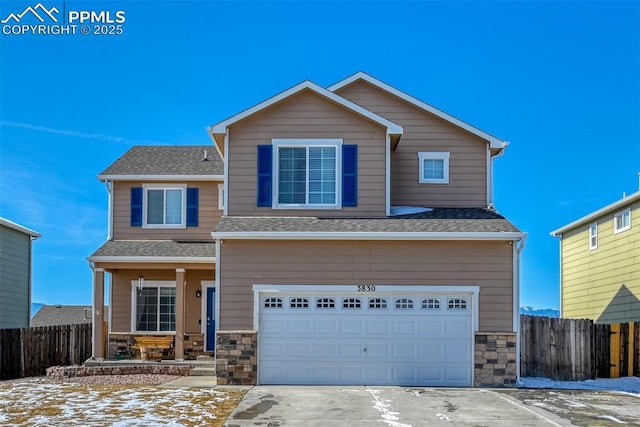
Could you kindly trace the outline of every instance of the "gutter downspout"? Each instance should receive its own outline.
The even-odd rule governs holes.
[[[509,144],[507,141],[504,146],[496,155],[491,156],[491,150],[488,146],[488,159],[487,163],[488,173],[488,181],[487,185],[488,191],[487,195],[488,201],[488,208],[493,210],[495,205],[494,198],[494,186],[493,184],[494,180],[493,176],[494,172],[494,165],[493,161],[503,155],[505,151]]]
[[[515,256],[514,263],[516,267],[514,270],[514,318],[516,337],[516,381],[518,381],[520,377],[520,316],[519,312],[520,296],[520,287],[521,253],[526,244],[526,233],[520,240],[515,242],[514,253]],[[519,241],[521,245],[517,245]]]
[[[105,186],[108,192],[108,230],[107,241],[113,240],[113,182],[105,179]]]

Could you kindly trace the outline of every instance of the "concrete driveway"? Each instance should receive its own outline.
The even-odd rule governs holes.
[[[283,426],[341,426],[386,425],[394,427],[432,425],[505,426],[577,426],[640,425],[640,398],[634,395],[607,392],[513,389],[509,390],[424,388],[360,386],[258,386],[251,389],[240,404],[227,420],[227,427],[252,426],[278,427]]]

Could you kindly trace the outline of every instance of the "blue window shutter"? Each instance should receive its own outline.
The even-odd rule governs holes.
[[[186,217],[186,226],[191,227],[198,226],[198,220],[199,188],[187,188],[186,197],[187,195],[187,204],[186,208],[187,212]]]
[[[142,226],[142,217],[143,205],[142,207],[143,199],[143,187],[131,187],[131,205],[130,226]]]
[[[273,152],[272,145],[258,145],[257,158],[257,206],[262,207],[272,207],[272,158]]]
[[[350,207],[357,206],[357,145],[342,145],[342,207]]]

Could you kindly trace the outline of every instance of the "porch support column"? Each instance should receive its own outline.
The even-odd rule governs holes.
[[[176,271],[176,296],[175,309],[176,331],[174,347],[175,355],[175,360],[183,361],[184,357],[184,342],[185,320],[185,290],[186,286],[185,275],[185,269],[179,268]]]
[[[92,311],[93,315],[92,334],[92,355],[94,359],[100,360],[104,359],[105,354],[104,349],[104,335],[103,331],[104,323],[104,276],[105,272],[103,268],[93,268],[93,304]]]

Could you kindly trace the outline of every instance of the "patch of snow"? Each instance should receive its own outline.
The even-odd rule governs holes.
[[[391,401],[389,400],[380,399],[378,396],[381,390],[374,390],[367,388],[366,389],[373,397],[375,401],[374,408],[382,413],[383,422],[393,427],[411,427],[411,425],[404,424],[396,421],[400,420],[399,419],[399,413],[390,411],[390,405]]]
[[[449,417],[447,415],[439,413],[436,414],[436,415],[439,419],[440,420],[445,421],[450,421]]]
[[[613,416],[607,415],[602,415],[597,418],[609,420],[619,424],[628,424],[625,422],[620,420]]]
[[[390,206],[390,215],[393,216],[413,214],[427,212],[434,210],[431,208],[420,207],[408,206]]]
[[[522,377],[518,382],[517,386],[523,388],[565,389],[576,390],[602,390],[626,392],[640,395],[640,378],[636,377],[626,377],[611,379],[604,378],[600,379],[580,381],[558,381],[547,378],[533,377]]]

